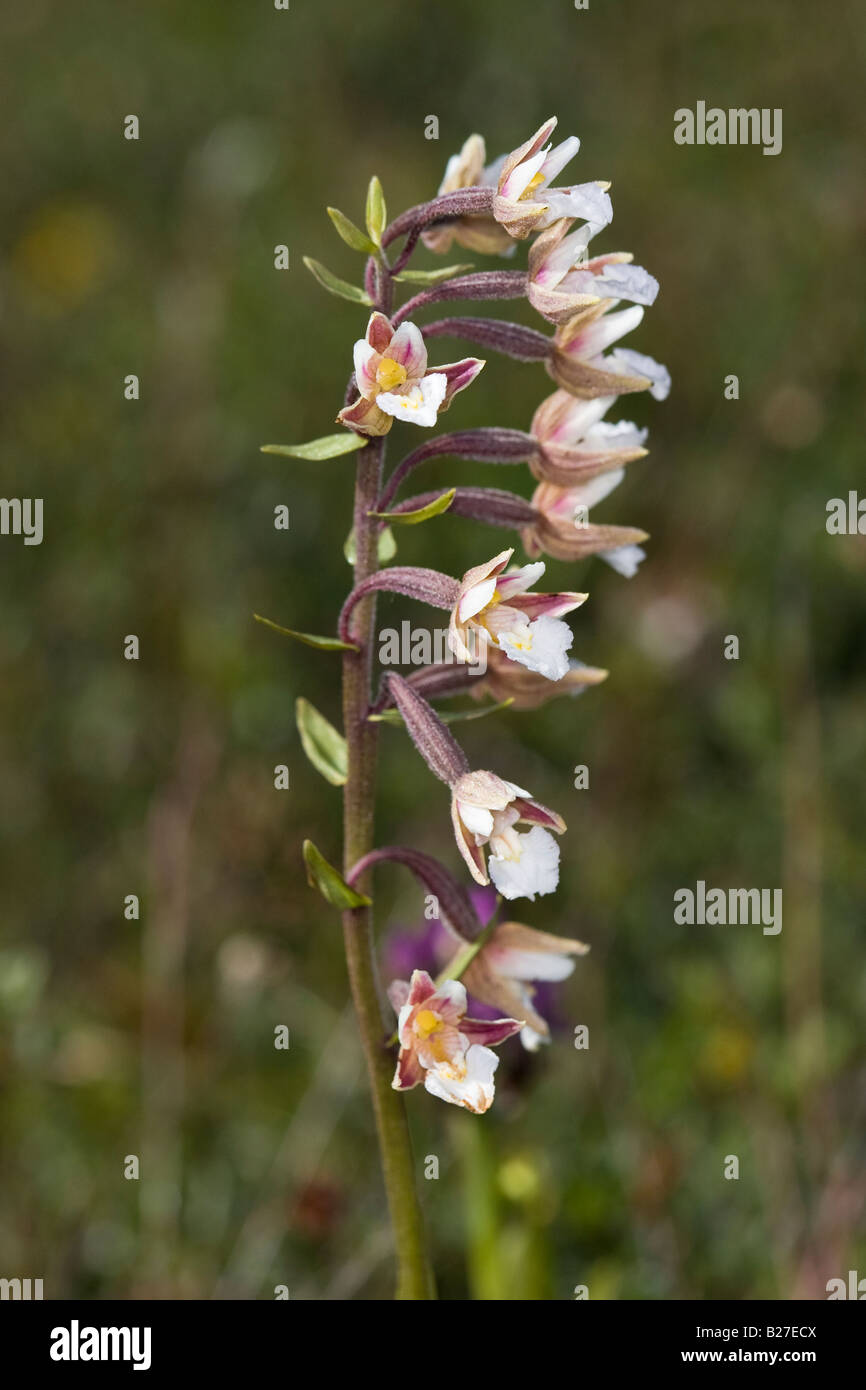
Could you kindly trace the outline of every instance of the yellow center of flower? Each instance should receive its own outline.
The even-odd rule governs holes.
[[[442,1026],[442,1021],[432,1010],[422,1010],[416,1015],[415,1026],[416,1030],[422,1039],[426,1039],[439,1030]]]
[[[407,372],[404,366],[384,356],[377,367],[376,376],[377,381],[382,390],[390,391],[407,380]]]

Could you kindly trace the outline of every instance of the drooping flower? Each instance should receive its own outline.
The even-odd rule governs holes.
[[[556,683],[514,662],[498,648],[490,645],[487,652],[487,668],[485,674],[469,686],[468,693],[476,700],[492,700],[498,703],[509,699],[516,710],[535,709],[551,699],[562,695],[577,696],[588,688],[604,681],[609,674],[606,670],[586,665],[576,660],[571,661],[565,674]]]
[[[536,409],[530,430],[538,443],[538,449],[529,461],[531,471],[537,479],[565,487],[584,483],[602,473],[620,469],[626,464],[646,455],[645,442],[648,432],[629,421],[607,422],[602,418],[615,401],[615,396],[601,396],[582,400],[559,388]]]
[[[337,421],[363,435],[379,436],[389,432],[395,418],[427,427],[435,426],[439,414],[448,408],[454,395],[468,386],[486,364],[481,359],[469,358],[440,366],[428,373],[426,348],[420,328],[410,322],[404,322],[395,331],[387,316],[377,311],[370,316],[365,337],[354,344],[355,376],[360,395],[356,401],[339,412]]]
[[[610,311],[617,301],[603,299],[577,312],[573,317],[558,326],[554,335],[552,352],[547,362],[547,370],[559,386],[574,396],[585,399],[648,390],[656,400],[664,400],[670,391],[670,377],[666,368],[652,358],[629,349],[615,349],[605,356],[606,349],[636,327],[642,321],[644,310],[639,304],[626,309]]]
[[[593,234],[612,221],[612,209],[605,182],[593,182],[557,189],[551,188],[551,182],[577,153],[580,143],[576,136],[569,137],[554,148],[546,144],[557,123],[556,118],[549,118],[531,138],[504,159],[498,178],[497,193],[493,201],[493,216],[514,238],[521,240],[562,218],[585,220]]]
[[[587,594],[568,592],[547,595],[528,593],[529,588],[545,573],[543,562],[524,566],[507,575],[503,572],[513,553],[513,548],[502,552],[486,563],[469,570],[463,577],[449,625],[449,648],[461,661],[475,660],[468,644],[469,633],[474,633],[483,644],[498,647],[508,658],[553,681],[561,679],[568,670],[567,652],[573,642],[573,633],[560,617],[586,601]]]
[[[590,948],[582,942],[545,933],[512,921],[505,921],[496,926],[491,936],[465,970],[463,977],[467,988],[474,998],[497,1010],[504,1010],[526,1019],[521,1034],[521,1041],[528,1050],[536,1051],[540,1044],[550,1040],[549,1025],[533,1006],[534,991],[530,982],[558,982],[570,976],[575,966],[574,957],[586,954]]]
[[[559,847],[549,832],[562,833],[566,827],[562,818],[533,799],[528,792],[489,771],[476,771],[463,774],[452,783],[452,819],[458,848],[477,883],[484,884],[491,880],[504,898],[510,900],[550,893],[556,889],[559,875]],[[533,827],[527,832],[519,833],[515,827],[523,822]],[[484,853],[488,845],[490,853],[489,864]]]
[[[603,254],[588,260],[587,251],[592,234],[590,225],[586,224],[569,233],[572,219],[560,219],[549,227],[533,242],[529,252],[528,296],[532,305],[542,316],[555,323],[566,322],[581,310],[602,300],[624,300],[650,306],[658,295],[658,281],[642,267],[631,264],[633,258],[630,253],[616,252]]]
[[[433,253],[446,254],[454,241],[470,250],[484,254],[511,254],[515,249],[514,240],[492,215],[480,214],[463,216],[428,227],[422,233],[422,241]],[[443,179],[438,191],[440,195],[475,186],[496,187],[496,166],[486,166],[486,151],[484,139],[478,134],[471,134],[459,152],[449,158]]]
[[[617,487],[625,475],[624,468],[603,472],[577,487],[561,488],[549,483],[540,483],[531,500],[537,516],[534,523],[522,531],[521,538],[528,555],[546,554],[561,560],[579,560],[596,553],[623,576],[632,578],[645,555],[640,543],[648,539],[647,532],[628,527],[590,524],[588,520],[589,510]]]
[[[490,1108],[494,1098],[493,1075],[500,1060],[490,1049],[521,1029],[523,1020],[510,1018],[479,1020],[466,1017],[467,999],[465,986],[459,981],[447,980],[437,988],[427,971],[414,970],[410,982],[394,981],[387,992],[398,1016],[399,1057],[392,1085],[396,1090],[407,1090],[423,1082],[427,1091],[449,1103],[459,1105],[479,1115]]]

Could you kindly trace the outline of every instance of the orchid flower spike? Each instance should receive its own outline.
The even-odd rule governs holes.
[[[387,317],[378,311],[371,314],[365,337],[354,344],[355,376],[360,395],[356,401],[339,412],[337,421],[363,435],[382,436],[390,430],[396,418],[429,428],[435,426],[439,414],[448,408],[453,397],[473,381],[485,364],[482,359],[468,358],[427,371],[427,351],[420,328],[410,322],[404,322],[395,330]]]
[[[467,989],[474,998],[493,1008],[515,1013],[525,1019],[520,1040],[528,1050],[535,1051],[541,1043],[550,1041],[548,1022],[534,1009],[531,982],[558,982],[570,976],[575,966],[574,957],[586,954],[590,948],[582,942],[542,932],[511,920],[496,925],[491,936],[466,969],[463,976]]]
[[[499,1059],[490,1049],[522,1029],[522,1020],[512,1018],[477,1020],[466,1017],[467,997],[465,986],[459,981],[447,980],[437,988],[427,971],[414,970],[410,982],[394,981],[387,992],[398,1016],[399,1057],[392,1087],[398,1090],[412,1089],[422,1081],[429,1094],[478,1114],[486,1112],[494,1102],[493,1076]]]
[[[601,300],[624,300],[650,306],[658,295],[659,282],[642,267],[632,265],[632,254],[619,252],[608,253],[589,259],[586,254],[592,234],[588,223],[569,233],[572,219],[560,219],[544,231],[530,246],[528,294],[531,304],[542,316],[555,323],[565,322],[580,310]]]
[[[513,554],[513,549],[507,549],[487,562],[470,570],[463,576],[449,626],[449,648],[459,660],[471,662],[474,658],[467,639],[473,631],[483,645],[491,644],[505,653],[507,657],[553,681],[561,679],[568,670],[567,652],[574,640],[571,631],[560,616],[581,605],[589,595],[567,592],[546,595],[529,593],[529,589],[544,573],[544,563],[527,565],[505,574],[505,567]]]
[[[528,792],[488,771],[465,772],[452,785],[452,819],[458,848],[477,883],[484,884],[491,880],[503,897],[510,900],[550,893],[557,887],[559,874],[559,847],[549,832],[563,833],[566,827],[562,818],[531,798]],[[521,823],[531,824],[531,830],[520,834],[515,827]],[[484,848],[490,845],[489,876]]]
[[[514,241],[507,231],[490,215],[464,215],[428,228],[421,233],[422,240],[428,249],[438,254],[446,254],[454,242],[477,253],[511,255],[516,248]],[[449,158],[438,194],[442,195],[475,186],[497,187],[496,166],[486,166],[486,149],[483,137],[478,134],[471,134],[459,152]]]
[[[533,495],[532,504],[536,513],[535,522],[521,533],[524,548],[529,555],[547,554],[557,559],[579,560],[596,553],[619,573],[629,578],[633,577],[645,555],[640,543],[648,539],[647,532],[628,527],[589,524],[589,510],[617,487],[625,475],[623,467],[599,475],[577,487],[561,488],[549,483],[541,483]]]
[[[494,218],[515,238],[522,241],[533,232],[540,231],[561,218],[583,219],[595,234],[611,221],[612,209],[605,182],[593,182],[557,189],[550,187],[551,182],[577,153],[580,143],[576,136],[569,137],[553,149],[547,142],[557,123],[556,118],[549,118],[530,139],[503,159],[493,204]]]
[[[671,383],[667,369],[650,357],[628,349],[616,349],[605,357],[605,350],[640,324],[644,311],[640,304],[614,312],[608,312],[617,301],[604,299],[583,309],[558,327],[554,335],[552,353],[547,363],[547,370],[559,386],[575,396],[583,399],[647,390],[658,401],[667,398]]]

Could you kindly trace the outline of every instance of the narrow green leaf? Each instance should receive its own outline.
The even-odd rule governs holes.
[[[304,444],[292,445],[269,444],[260,447],[260,451],[265,453],[299,458],[306,460],[325,460],[359,450],[367,445],[368,439],[351,431],[345,431],[341,433],[324,436]]]
[[[284,627],[258,614],[253,614],[255,620],[273,630],[317,649],[328,651],[359,651],[356,645],[344,642],[337,637],[315,635],[301,632]]]
[[[502,702],[485,706],[480,709],[445,712],[440,709],[436,711],[442,722],[446,724],[476,720],[509,707],[513,702],[513,697],[509,697]],[[373,722],[384,722],[388,724],[400,726],[404,722],[398,710],[394,709],[387,709],[379,713],[368,715],[368,721]]]
[[[315,887],[329,903],[340,910],[349,909],[371,905],[371,899],[364,895],[358,893],[348,885],[336,869],[325,860],[311,840],[305,840],[302,848],[307,871],[307,880],[311,887]]]
[[[405,270],[398,273],[393,277],[395,281],[424,286],[430,286],[473,270],[475,265],[469,264],[461,264],[426,271],[422,270]]]
[[[374,175],[371,179],[368,188],[366,207],[366,226],[370,237],[377,247],[381,245],[381,238],[387,224],[387,211],[382,187],[378,177]]]
[[[336,787],[346,784],[348,773],[348,759],[346,739],[307,699],[299,698],[296,702],[296,722],[303,748],[309,760],[327,781]]]
[[[349,219],[338,208],[328,207],[327,212],[341,239],[354,250],[370,254],[376,254],[377,246]]]
[[[397,552],[397,544],[393,534],[389,527],[385,527],[379,534],[377,546],[378,564],[387,565]],[[355,530],[353,526],[344,544],[344,555],[349,564],[354,566],[356,562],[356,551]]]
[[[336,276],[318,261],[308,257],[303,257],[304,264],[323,287],[331,293],[346,300],[367,306],[372,304],[370,297],[362,288],[352,285]]]
[[[414,525],[425,521],[443,513],[448,510],[456,494],[456,488],[452,488],[421,508],[405,512],[367,513],[372,517],[388,520],[395,524]]]

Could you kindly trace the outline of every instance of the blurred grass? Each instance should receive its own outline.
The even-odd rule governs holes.
[[[346,1068],[320,1072],[347,996],[337,927],[305,887],[298,848],[305,834],[336,858],[339,796],[304,763],[291,712],[300,693],[336,718],[335,659],[284,643],[252,622],[253,610],[305,631],[330,631],[350,576],[340,551],[349,523],[352,461],[306,465],[258,454],[261,442],[302,440],[331,430],[364,314],[324,295],[301,268],[307,253],[349,278],[358,266],[323,214],[329,203],[359,221],[368,175],[380,174],[392,212],[431,195],[449,153],[480,128],[491,156],[520,142],[552,111],[583,140],[574,178],[611,177],[617,219],[608,236],[658,275],[663,291],[633,342],[669,365],[675,386],[669,402],[630,401],[627,414],[650,427],[651,458],[634,465],[602,516],[650,530],[649,560],[631,584],[601,566],[550,565],[552,586],[589,588],[591,600],[575,619],[575,653],[613,673],[603,688],[534,716],[507,713],[463,731],[470,758],[502,770],[568,816],[561,892],[521,911],[535,925],[589,939],[594,950],[562,991],[560,1044],[536,1059],[510,1054],[482,1142],[498,1206],[494,1253],[466,1240],[474,1119],[410,1096],[418,1154],[440,1156],[440,1180],[421,1181],[444,1295],[551,1297],[679,1298],[821,1296],[827,1279],[864,1265],[863,1191],[864,611],[864,542],[824,534],[825,501],[861,484],[863,372],[862,12],[847,0],[826,7],[621,0],[578,13],[567,3],[416,7],[294,4],[288,13],[220,1],[69,8],[37,0],[2,14],[2,494],[45,498],[45,543],[31,548],[4,537],[0,699],[2,855],[0,1273],[45,1277],[46,1297],[268,1295],[283,1282],[295,1297],[378,1297],[390,1286],[369,1110],[344,1038]],[[380,832],[449,856],[446,807],[397,729],[384,729]],[[783,934],[673,925],[672,891],[695,882],[785,887]],[[697,102],[784,108],[784,152],[674,145],[672,112]],[[460,424],[527,425],[548,381],[536,368],[494,360],[456,407]],[[399,560],[460,572],[501,538],[447,517],[400,535]],[[420,898],[399,875],[377,881],[380,930],[420,919]],[[426,466],[423,487],[466,480],[529,489],[525,473],[443,462]],[[590,1025],[590,1051],[575,1052],[568,1039],[576,1022]],[[590,791],[572,792],[570,768],[589,764]],[[145,1159],[140,1183],[122,1179],[128,1153]],[[271,786],[276,762],[292,768],[288,795]],[[122,661],[122,638],[139,634],[141,661]],[[141,894],[141,921],[123,920],[126,894]],[[722,660],[724,634],[740,636],[740,661]],[[292,508],[288,534],[271,526],[276,504]],[[290,246],[291,271],[273,270],[275,244]],[[728,1153],[741,1156],[739,1183],[721,1178]],[[277,1023],[292,1029],[288,1054],[271,1045]],[[126,114],[140,116],[140,141],[121,138]],[[123,400],[126,374],[140,375],[141,400]],[[740,401],[722,397],[729,372],[740,376]],[[439,115],[440,140],[423,139],[426,115]],[[382,615],[395,622],[411,611],[388,599]]]

